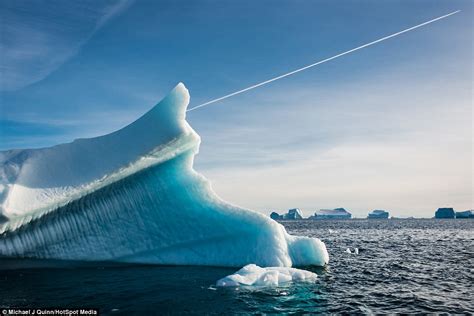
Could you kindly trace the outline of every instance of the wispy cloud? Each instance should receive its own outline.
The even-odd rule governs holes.
[[[5,0],[0,3],[1,36],[0,43],[0,50],[2,57],[0,61],[0,90],[5,91],[16,90],[43,79],[78,52],[81,47],[102,27],[112,18],[124,11],[130,4],[132,0],[106,1],[77,1],[73,2],[59,1],[27,1]]]

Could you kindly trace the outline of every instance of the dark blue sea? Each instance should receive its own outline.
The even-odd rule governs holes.
[[[239,314],[331,314],[348,313],[352,314],[407,313],[441,313],[474,314],[474,219],[459,220],[412,219],[405,220],[286,221],[282,222],[291,234],[319,237],[327,244],[331,262],[324,268],[304,267],[319,274],[318,280],[311,284],[291,284],[276,288],[217,288],[213,285],[220,278],[232,273],[238,269],[206,267],[138,266],[95,266],[51,268],[20,268],[30,263],[7,260],[0,261],[0,307],[63,308],[98,308],[101,315],[210,314],[218,315]],[[346,253],[346,248],[359,248],[359,255]]]

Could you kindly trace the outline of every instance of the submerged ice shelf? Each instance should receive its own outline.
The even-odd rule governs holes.
[[[289,267],[293,265],[324,265],[329,261],[325,245],[317,238],[290,236],[282,225],[259,213],[231,205],[222,200],[212,191],[209,181],[193,170],[193,159],[199,148],[200,138],[184,119],[190,95],[183,84],[178,84],[168,96],[135,122],[111,134],[41,149],[0,151],[0,256],[6,257],[93,261],[135,262],[142,263],[188,265],[241,266],[252,263],[262,266]]]

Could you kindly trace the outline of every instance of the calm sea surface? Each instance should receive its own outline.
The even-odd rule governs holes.
[[[317,273],[320,278],[313,284],[290,284],[284,287],[247,289],[214,288],[215,281],[238,269],[199,267],[121,266],[70,268],[16,269],[4,270],[18,265],[13,261],[0,261],[0,307],[62,307],[66,308],[79,307],[98,308],[102,315],[204,314],[289,313],[450,313],[466,314],[474,313],[474,220],[357,220],[335,221],[288,221],[283,223],[291,234],[319,237],[326,243],[330,256],[330,264],[325,268],[306,268]],[[359,248],[359,254],[348,254],[346,248]]]

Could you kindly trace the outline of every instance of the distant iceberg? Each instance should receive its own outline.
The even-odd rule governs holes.
[[[200,138],[184,119],[190,95],[183,84],[178,84],[168,96],[135,122],[111,134],[41,149],[13,150],[0,152],[0,256],[9,257],[93,261],[106,261],[185,265],[243,266],[252,262],[261,266],[325,265],[329,260],[325,245],[319,239],[289,235],[283,226],[260,213],[230,205],[216,196],[207,180],[192,169],[194,156],[199,150]]]
[[[295,209],[291,209],[285,214],[281,215],[276,212],[272,212],[269,217],[275,220],[294,220],[303,219],[303,215],[302,211],[298,208],[293,208]]]
[[[309,271],[299,269],[284,267],[275,267],[263,268],[253,264],[249,264],[233,274],[225,277],[217,281],[216,286],[221,287],[256,286],[279,286],[289,282],[314,282],[317,278],[317,274]]]
[[[321,210],[315,212],[314,216],[311,216],[310,219],[350,219],[352,215],[352,214],[347,211],[343,208],[338,208],[334,209],[319,209]]]
[[[474,210],[465,210],[467,211],[463,211],[455,212],[456,216],[456,218],[460,219],[467,218],[474,218]]]
[[[435,213],[435,218],[455,218],[455,212],[453,208],[438,208],[438,209]]]
[[[272,218],[274,220],[279,220],[283,219],[283,216],[277,213],[278,212],[273,212],[270,214],[270,218]]]
[[[389,217],[389,212],[388,212],[384,210],[374,210],[368,214],[368,219],[388,219]]]
[[[302,211],[298,208],[293,208],[295,209],[290,209],[286,215],[285,213],[284,219],[292,219],[294,220],[299,219],[303,219],[303,215]]]

